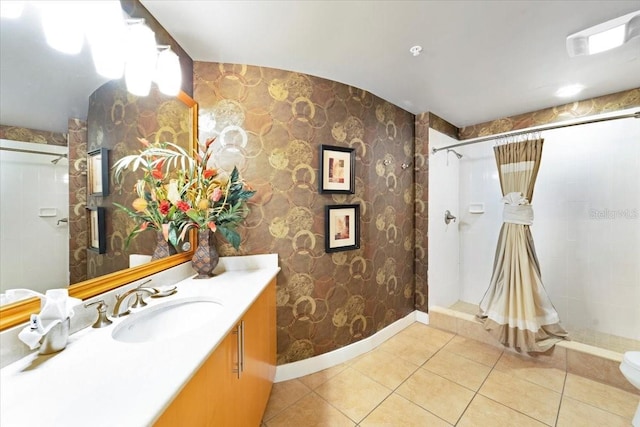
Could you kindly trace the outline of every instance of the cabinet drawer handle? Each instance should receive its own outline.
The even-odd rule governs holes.
[[[237,337],[236,343],[237,347],[237,363],[236,368],[232,369],[232,373],[237,373],[237,377],[239,380],[244,369],[244,321],[241,321],[237,326],[236,330],[233,332]]]

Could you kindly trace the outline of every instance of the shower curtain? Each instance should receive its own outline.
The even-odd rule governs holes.
[[[481,302],[478,317],[483,323],[485,328],[504,345],[523,352],[544,352],[568,335],[559,324],[559,317],[543,286],[540,269],[530,228],[533,218],[531,203],[542,152],[543,139],[534,139],[521,142],[499,145],[494,148],[504,203],[503,220],[495,255],[493,272],[489,287]]]

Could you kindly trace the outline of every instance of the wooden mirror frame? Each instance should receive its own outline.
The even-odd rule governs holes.
[[[115,272],[69,286],[69,295],[84,300],[170,268],[191,260],[197,243],[195,231],[191,231],[190,237],[192,244],[190,250],[162,259],[138,266]],[[40,298],[29,298],[0,307],[0,331],[28,321],[31,314],[40,311]],[[196,137],[198,126],[198,104],[182,90],[177,97],[181,101],[189,108],[191,129],[190,134],[193,149],[196,149]]]

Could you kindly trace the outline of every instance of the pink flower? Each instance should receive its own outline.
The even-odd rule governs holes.
[[[217,225],[212,221],[211,221],[207,223],[208,228],[213,232],[215,232],[217,228]]]
[[[219,201],[222,196],[222,190],[219,188],[215,188],[211,196],[211,200],[214,202],[215,202]]]

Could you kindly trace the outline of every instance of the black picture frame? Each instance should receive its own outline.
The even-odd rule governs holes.
[[[326,194],[355,194],[355,148],[321,145],[320,150],[320,167],[319,192]]]
[[[329,253],[333,252],[353,250],[360,248],[360,204],[349,204],[347,205],[326,205],[325,210],[325,252]]]
[[[106,253],[106,231],[105,208],[101,207],[87,207],[88,217],[88,226],[89,236],[88,249],[96,252],[100,254]]]
[[[108,155],[109,150],[105,148],[101,148],[87,153],[87,191],[89,195],[106,197],[109,193],[109,178]]]

